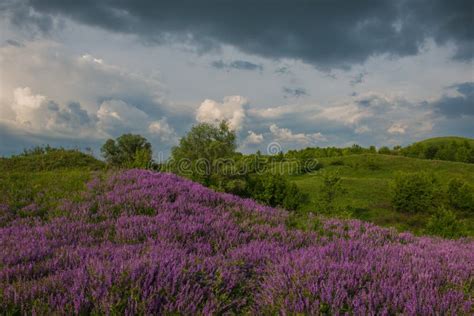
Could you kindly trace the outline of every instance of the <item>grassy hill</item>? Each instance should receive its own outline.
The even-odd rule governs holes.
[[[45,217],[54,215],[62,199],[71,198],[79,192],[85,189],[85,184],[93,175],[105,169],[105,164],[91,156],[76,150],[55,149],[47,151],[42,151],[6,158],[0,158],[0,204],[8,205],[26,217],[33,208],[36,213]]]
[[[375,154],[364,154],[351,156],[317,159],[325,166],[319,171],[308,174],[288,177],[310,196],[310,200],[304,207],[305,211],[318,211],[318,196],[321,186],[324,172],[338,172],[342,179],[342,184],[346,190],[345,194],[336,201],[338,207],[351,210],[353,217],[373,222],[379,225],[396,227],[401,230],[409,230],[421,233],[431,213],[427,212],[416,214],[411,214],[399,212],[393,209],[391,205],[391,194],[390,185],[397,172],[413,172],[424,171],[433,173],[436,178],[443,187],[447,185],[450,179],[459,178],[474,186],[474,165],[465,163],[420,159],[398,156]],[[472,232],[474,219],[474,214],[468,214],[458,213],[458,217],[464,220]]]
[[[432,138],[421,141],[400,149],[397,153],[409,157],[429,159],[461,162],[474,163],[474,139],[459,137],[439,137],[437,138]]]
[[[416,144],[422,144],[443,145],[447,145],[453,142],[460,143],[462,143],[466,141],[472,146],[474,146],[474,139],[470,138],[454,136],[450,136],[446,137],[436,137],[427,139],[417,142],[413,143]]]
[[[64,169],[72,169],[95,170],[103,169],[105,166],[104,162],[98,160],[92,156],[76,150],[54,149],[53,150],[41,151],[6,158],[4,157],[0,157],[0,172],[25,172],[50,171]]]

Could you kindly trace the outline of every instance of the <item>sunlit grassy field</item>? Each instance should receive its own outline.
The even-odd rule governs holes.
[[[423,171],[433,173],[443,189],[451,178],[458,178],[474,185],[474,165],[470,164],[444,161],[426,160],[396,156],[373,154],[363,154],[343,157],[325,158],[318,159],[325,166],[321,170],[309,174],[294,176],[289,176],[301,189],[309,195],[309,202],[303,207],[303,211],[311,211],[318,212],[318,192],[322,185],[322,172],[338,172],[342,179],[342,183],[347,192],[336,199],[337,206],[342,209],[349,209],[355,218],[370,221],[383,226],[392,226],[402,230],[409,230],[420,233],[431,213],[427,212],[412,214],[395,211],[391,206],[391,183],[397,172],[416,172]],[[458,217],[464,220],[472,233],[473,227],[473,215],[458,212]]]

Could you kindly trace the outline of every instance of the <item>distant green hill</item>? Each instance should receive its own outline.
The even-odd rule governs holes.
[[[398,152],[402,155],[409,157],[427,159],[431,159],[463,162],[470,163],[474,163],[474,139],[459,137],[438,137],[436,138],[432,138],[417,142],[409,146],[403,148]]]
[[[460,143],[466,142],[466,141],[472,146],[474,146],[474,139],[465,137],[451,136],[447,136],[449,137],[436,137],[427,139],[414,143],[415,144],[428,144],[441,145],[445,145],[449,144],[453,142]]]
[[[11,172],[15,171],[22,172],[45,171],[49,171],[61,169],[76,169],[76,168],[92,170],[96,170],[104,168],[105,164],[92,156],[76,150],[56,149],[51,149],[47,150],[38,150],[34,152],[28,152],[24,154],[8,158],[2,157],[0,159],[0,172]]]
[[[318,212],[318,197],[323,181],[323,172],[338,172],[342,179],[342,185],[346,189],[346,193],[336,201],[339,208],[351,210],[355,218],[370,221],[383,226],[393,226],[403,230],[409,230],[421,233],[431,215],[429,211],[417,214],[411,214],[399,212],[393,209],[391,205],[391,184],[397,172],[415,172],[424,171],[433,173],[443,189],[447,187],[447,183],[454,178],[460,179],[474,186],[474,164],[434,160],[418,159],[400,156],[373,154],[362,154],[341,157],[323,158],[317,158],[324,166],[321,170],[310,174],[288,176],[295,183],[310,196],[310,200],[304,208],[304,211],[313,211]],[[458,217],[464,220],[472,233],[474,229],[474,213],[458,213]]]

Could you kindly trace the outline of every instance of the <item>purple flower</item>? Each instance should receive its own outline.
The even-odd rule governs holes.
[[[288,215],[285,211],[260,205],[251,200],[212,191],[200,185],[171,174],[137,170],[131,170],[111,175],[105,180],[95,180],[90,182],[81,202],[65,201],[64,206],[68,211],[68,215],[47,222],[32,218],[13,220],[0,228],[0,310],[0,315],[18,311],[23,314],[147,314],[226,314],[239,313],[262,314],[394,314],[470,314],[473,308],[472,287],[474,280],[474,241],[465,239],[454,241],[402,234],[356,220],[347,221],[322,218],[319,232],[308,232],[287,229],[285,223]],[[7,208],[0,208],[0,215],[7,212]]]

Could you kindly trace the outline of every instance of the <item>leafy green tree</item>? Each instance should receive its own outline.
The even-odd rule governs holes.
[[[136,168],[146,168],[150,166],[151,166],[152,158],[152,151],[147,149],[148,148],[141,148],[136,151],[134,159],[131,165],[131,167]]]
[[[392,203],[394,208],[399,211],[412,212],[426,211],[432,208],[435,203],[435,193],[438,189],[436,179],[430,174],[420,172],[418,173],[398,173],[395,178],[392,189]]]
[[[467,183],[459,179],[455,178],[450,180],[448,184],[447,195],[448,202],[450,206],[458,210],[462,210],[464,211],[469,210],[474,211],[474,189]]]
[[[173,172],[190,178],[214,189],[252,198],[271,206],[280,206],[292,211],[296,209],[304,202],[305,197],[295,185],[291,183],[282,175],[276,175],[268,173],[261,174],[263,155],[258,154],[248,159],[236,152],[236,136],[234,131],[230,130],[227,123],[223,121],[217,126],[206,123],[202,123],[195,126],[181,139],[179,145],[173,148],[170,164]],[[284,158],[283,153],[279,157]]]
[[[438,152],[439,147],[436,146],[432,144],[430,144],[426,146],[424,150],[424,158],[429,159],[435,159]]]
[[[335,201],[337,197],[345,193],[346,191],[342,185],[342,179],[336,171],[335,173],[329,172],[325,172],[323,175],[323,183],[320,189],[319,199],[322,209],[328,212],[335,211]]]
[[[172,149],[172,158],[171,162],[174,172],[200,182],[206,185],[212,185],[212,179],[216,174],[220,167],[219,166],[223,159],[232,158],[236,153],[236,133],[230,129],[227,122],[223,121],[217,126],[207,123],[203,123],[193,126],[189,132],[181,139],[179,145]]]
[[[453,212],[448,209],[442,207],[437,209],[435,213],[431,216],[427,224],[426,229],[426,233],[443,237],[444,238],[456,238],[460,237],[465,236],[465,229],[463,223],[457,220],[456,216]]]
[[[134,134],[123,134],[115,140],[109,138],[101,148],[102,155],[110,165],[122,167],[127,167],[144,168],[148,166],[152,160],[152,148],[150,143],[143,136]]]

